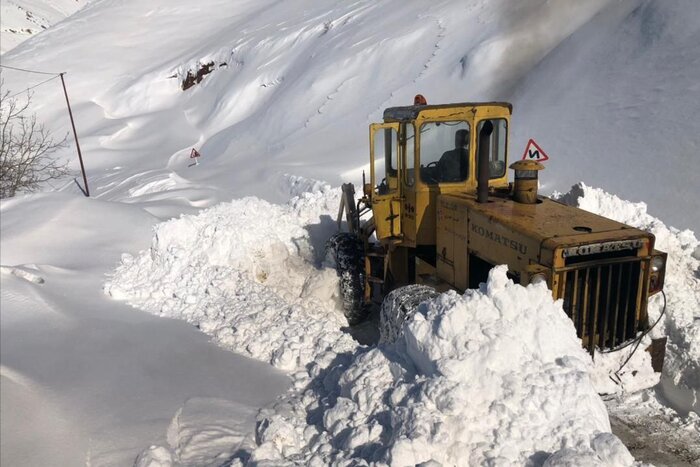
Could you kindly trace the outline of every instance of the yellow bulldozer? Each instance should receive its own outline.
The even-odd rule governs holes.
[[[595,348],[614,349],[648,329],[647,299],[663,289],[666,254],[654,249],[654,235],[620,223],[558,202],[538,194],[538,176],[543,164],[523,159],[512,164],[514,182],[508,183],[508,150],[511,104],[500,102],[425,105],[417,99],[417,105],[386,108],[382,123],[370,124],[370,183],[363,181],[362,196],[357,202],[353,184],[344,184],[337,224],[347,227],[329,240],[339,276],[344,312],[351,326],[365,320],[373,304],[384,303],[381,320],[392,319],[400,324],[423,299],[449,289],[461,292],[485,282],[492,266],[506,264],[511,278],[524,285],[544,280],[556,299],[562,299],[564,310],[572,320],[584,346],[592,353]]]

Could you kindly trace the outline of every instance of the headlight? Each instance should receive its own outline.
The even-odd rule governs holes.
[[[664,283],[665,267],[667,257],[666,253],[655,250],[650,262],[649,295],[652,295],[661,291]]]

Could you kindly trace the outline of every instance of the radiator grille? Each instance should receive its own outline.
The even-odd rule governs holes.
[[[642,258],[626,257],[591,263],[580,263],[557,270],[559,277],[556,297],[564,300],[564,309],[575,325],[578,335],[582,340],[585,347],[592,353],[596,346],[602,348],[613,348],[636,335],[642,310]]]

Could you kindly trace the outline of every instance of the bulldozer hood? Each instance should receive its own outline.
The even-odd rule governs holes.
[[[534,204],[524,204],[513,201],[510,197],[490,196],[487,203],[478,203],[474,194],[459,194],[442,195],[447,200],[452,200],[460,204],[466,204],[469,211],[469,237],[476,236],[493,243],[494,248],[510,248],[515,253],[532,259],[536,257],[540,264],[552,266],[554,251],[561,258],[590,255],[643,248],[650,253],[653,249],[654,236],[648,233],[601,216],[542,197]]]

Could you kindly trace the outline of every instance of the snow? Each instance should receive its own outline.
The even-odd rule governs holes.
[[[218,205],[195,216],[185,216],[157,225],[151,249],[135,257],[127,255],[104,288],[113,298],[128,299],[135,306],[162,315],[186,319],[226,347],[265,361],[287,371],[301,369],[325,348],[355,347],[352,338],[339,330],[345,318],[334,310],[337,282],[335,270],[328,268],[319,271],[315,266],[316,258],[323,258],[325,241],[337,227],[328,214],[337,209],[340,191],[323,184],[320,190],[296,197],[286,206],[275,205],[252,197]]]
[[[630,465],[634,460],[613,434],[595,391],[615,395],[611,414],[646,409],[646,420],[663,416],[676,439],[697,439],[698,361],[698,242],[691,230],[700,230],[695,162],[700,145],[697,106],[699,2],[692,1],[598,0],[586,2],[509,1],[373,2],[319,2],[135,0],[90,2],[14,0],[2,3],[2,65],[52,72],[64,71],[93,198],[84,200],[74,179],[62,180],[42,193],[2,201],[1,265],[2,333],[2,454],[1,464],[191,465],[268,459],[272,463],[341,461],[351,457],[376,460],[457,459],[463,446],[470,459],[553,465]],[[654,232],[658,248],[669,252],[666,315],[621,371],[630,350],[595,357],[594,364],[570,341],[572,330],[542,290],[511,285],[495,272],[489,288],[462,296],[444,295],[428,303],[400,342],[369,348],[350,338],[335,302],[335,274],[323,257],[323,244],[334,229],[339,183],[360,180],[367,163],[367,123],[380,120],[383,108],[410,103],[417,92],[433,103],[509,99],[514,105],[509,158],[515,160],[531,137],[551,156],[542,175],[543,191],[564,190],[581,179],[606,191],[580,186],[569,197],[570,202]],[[58,136],[70,131],[62,89],[53,81],[33,89],[32,110]],[[670,337],[662,379],[648,370],[648,341],[665,333]],[[2,68],[3,91],[19,92],[47,78]],[[476,363],[462,347],[468,335],[486,354],[492,372],[474,378]],[[535,324],[520,322],[522,309],[552,319],[538,325],[556,332],[557,339],[537,339]],[[212,61],[216,66],[199,84],[182,92],[181,78]],[[531,416],[552,430],[537,439],[527,439]],[[467,397],[484,416],[487,432],[459,402]],[[50,26],[24,41],[6,29]],[[428,326],[443,322],[461,326],[465,336],[456,336]],[[481,320],[464,322],[456,311],[478,306]],[[60,153],[80,177],[73,144]],[[124,300],[147,312],[188,321],[161,319],[125,306]],[[471,381],[463,380],[454,368],[473,369]],[[658,317],[663,302],[657,296],[649,312]],[[203,155],[196,166],[188,156],[193,146]],[[507,365],[500,352],[529,367]],[[512,319],[495,325],[489,312]],[[546,412],[550,398],[561,414]],[[516,324],[532,332],[511,335]],[[33,12],[32,25],[20,8]],[[489,394],[490,384],[505,392]]]
[[[240,408],[227,424],[227,451],[235,446],[235,432],[241,439],[254,429],[257,408],[269,403],[290,384],[287,376],[265,365],[217,348],[191,326],[174,320],[162,320],[135,311],[105,296],[101,291],[104,274],[113,268],[123,251],[136,251],[146,247],[156,219],[138,206],[97,200],[65,193],[44,193],[2,201],[0,215],[2,222],[2,268],[0,282],[1,426],[0,464],[5,465],[129,465],[148,442],[166,442],[166,430],[176,412],[198,398],[212,401],[210,413],[233,404]],[[197,442],[199,449],[211,448],[212,458],[220,451],[212,435],[209,442]],[[209,424],[190,418],[190,428],[206,434]]]
[[[597,435],[611,431],[605,408],[589,377],[592,362],[579,343],[573,325],[544,284],[522,287],[507,280],[504,267],[494,268],[484,289],[459,296],[452,291],[421,307],[412,322],[406,323],[402,339],[373,348],[362,347],[341,330],[343,319],[333,301],[338,276],[313,250],[323,246],[313,235],[336,208],[339,190],[312,183],[300,183],[317,189],[291,199],[287,205],[276,205],[254,198],[245,198],[157,225],[151,247],[135,257],[126,256],[106,285],[106,292],[152,313],[184,319],[211,336],[221,345],[264,361],[289,372],[293,379],[292,390],[259,416],[256,446],[249,459],[257,462],[283,460],[322,465],[354,459],[398,465],[412,465],[430,461],[452,464],[464,461],[476,465],[492,462],[525,463],[532,455],[543,461],[551,454],[565,448],[592,462],[619,456],[621,465],[632,465],[632,457],[619,441],[598,441]],[[330,220],[321,240],[336,228]]]
[[[571,323],[543,285],[524,288],[508,281],[504,265],[491,271],[487,284],[479,291],[471,291],[460,297],[454,293],[445,294],[419,309],[413,321],[405,327],[404,342],[399,341],[393,350],[408,361],[403,377],[395,377],[388,394],[364,399],[389,400],[388,408],[381,404],[375,414],[389,409],[392,415],[388,459],[389,464],[412,465],[430,461],[453,464],[481,465],[491,463],[522,464],[535,455],[543,459],[551,452],[566,448],[590,451],[593,434],[609,431],[606,411],[586,374],[591,361],[581,347]],[[353,376],[354,385],[348,390],[342,383],[345,378],[341,376],[341,396],[353,395],[353,389],[360,392],[362,377]],[[369,370],[365,373],[366,363],[359,362],[347,372],[361,372],[368,380],[375,371]],[[388,362],[384,364],[386,373],[397,375],[396,371],[390,372]]]
[[[513,100],[514,108],[511,160],[519,157],[530,136],[551,156],[543,180],[548,191],[566,189],[578,180],[578,174],[590,174],[589,181],[629,199],[645,199],[674,225],[700,231],[700,220],[695,216],[692,161],[699,145],[696,121],[675,116],[693,114],[693,77],[697,75],[696,18],[700,17],[697,1],[648,6],[641,0],[599,0],[572,4],[526,0],[513,7],[509,0],[431,3],[372,2],[319,4],[300,0],[294,3],[207,0],[195,7],[180,1],[159,0],[152,2],[93,2],[56,26],[5,53],[3,64],[53,72],[64,71],[94,195],[131,202],[128,192],[177,174],[176,184],[137,201],[162,200],[163,195],[183,201],[166,215],[177,216],[189,201],[200,208],[250,194],[275,202],[285,202],[283,174],[290,173],[338,184],[343,181],[358,181],[366,159],[367,123],[380,120],[383,108],[412,102],[414,94],[421,93],[432,103],[487,100]],[[59,135],[70,130],[60,86],[50,83],[33,90],[40,119]],[[45,78],[4,69],[5,87],[17,92]],[[197,85],[183,92],[178,78],[212,61],[220,64]],[[680,197],[664,183],[638,183],[659,170],[683,189]],[[199,166],[190,167],[189,153],[194,146],[202,155]],[[63,152],[77,170],[74,147]],[[614,92],[598,93],[602,85],[614,86]],[[643,117],[644,108],[653,108],[653,116]],[[78,191],[73,183],[62,189]],[[661,165],[657,154],[666,154]],[[650,31],[648,25],[663,25]],[[582,85],[571,88],[574,79]]]
[[[28,38],[47,29],[54,24],[66,18],[84,6],[90,0],[23,0],[19,1],[5,0],[0,7],[0,29],[2,36],[0,48],[0,55],[14,48]]]
[[[693,0],[666,2],[624,0],[606,4],[591,21],[575,31],[519,82],[512,98],[514,109],[512,148],[522,148],[531,136],[540,144],[550,157],[543,176],[546,191],[565,190],[582,179],[624,199],[642,200],[669,225],[700,232],[700,212],[697,208],[698,186],[695,176],[700,149],[700,132],[692,117],[697,107],[693,98],[700,90],[697,78],[700,74],[700,49],[697,45],[700,37],[700,3]]]
[[[157,225],[151,248],[136,257],[125,256],[104,290],[152,313],[186,319],[224,346],[288,371],[294,381],[290,392],[259,414],[256,441],[248,459],[256,462],[285,460],[322,465],[354,459],[398,465],[411,465],[428,462],[481,464],[491,462],[520,463],[535,459],[548,465],[632,465],[633,458],[610,430],[607,412],[597,392],[635,392],[657,384],[647,352],[639,351],[619,376],[622,386],[611,385],[610,378],[630,351],[597,356],[594,363],[581,347],[572,324],[543,284],[520,287],[507,280],[503,267],[494,269],[483,289],[458,295],[452,291],[422,305],[398,341],[368,348],[358,344],[342,331],[343,319],[333,302],[336,275],[330,264],[321,261],[322,241],[336,228],[331,219],[340,191],[310,180],[290,179],[290,195],[311,187],[282,206],[249,197]],[[667,303],[666,318],[652,333],[659,336],[668,326],[679,330],[670,334],[663,379],[675,384],[661,386],[665,396],[685,415],[694,407],[681,405],[671,398],[680,391],[698,391],[692,380],[698,360],[692,352],[676,352],[679,345],[697,346],[692,313],[698,290],[697,261],[692,255],[699,243],[691,232],[671,229],[647,214],[644,203],[632,203],[580,183],[560,199],[651,231],[669,256],[666,284]],[[653,319],[660,315],[660,304],[657,299],[649,309]],[[700,425],[691,423],[688,429],[698,431]]]

